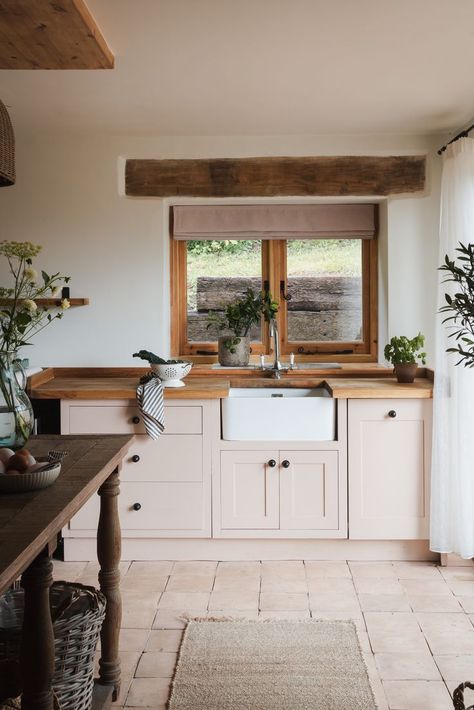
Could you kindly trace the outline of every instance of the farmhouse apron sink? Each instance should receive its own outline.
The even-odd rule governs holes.
[[[233,441],[326,441],[335,439],[335,402],[324,388],[307,389],[303,388],[230,388],[228,397],[222,400],[222,423],[223,439]]]

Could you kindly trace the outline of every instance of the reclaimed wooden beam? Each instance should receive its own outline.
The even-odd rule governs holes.
[[[425,155],[410,156],[386,156],[272,157],[209,159],[130,159],[126,161],[125,176],[126,194],[130,196],[170,197],[175,196],[198,197],[252,197],[295,196],[348,196],[383,195],[421,192],[425,186]]]
[[[114,65],[114,57],[84,0],[0,0],[0,69],[111,69]]]

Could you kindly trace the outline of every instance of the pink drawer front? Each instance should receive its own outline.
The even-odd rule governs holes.
[[[79,405],[74,404],[69,407],[69,434],[89,434],[93,433],[114,434],[127,433],[144,434],[145,430],[139,408],[135,406]],[[181,407],[173,406],[165,406],[165,431],[166,435],[183,434],[202,434],[202,408],[198,406]]]
[[[163,435],[156,441],[147,436],[139,435],[132,444],[127,456],[124,460],[121,475],[121,481],[142,481],[185,482],[202,481],[203,475],[203,450],[202,436],[184,434],[179,436]]]
[[[121,526],[123,531],[141,530],[145,531],[158,530],[202,530],[204,523],[204,513],[203,488],[201,483],[184,483],[160,482],[156,483],[142,482],[124,482],[120,486],[121,490],[118,502]],[[96,530],[100,505],[98,496],[93,496],[70,522],[70,530]]]

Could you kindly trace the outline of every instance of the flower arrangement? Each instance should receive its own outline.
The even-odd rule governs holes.
[[[37,299],[58,297],[62,284],[67,284],[71,278],[57,273],[50,275],[41,270],[41,280],[32,265],[32,260],[41,252],[41,246],[26,242],[2,241],[0,245],[0,255],[6,258],[13,281],[13,287],[0,287],[0,352],[16,352],[22,347],[30,344],[30,339],[53,321],[63,317],[63,313],[70,305],[68,299],[62,299],[60,307],[38,305]]]
[[[18,357],[19,348],[31,344],[31,338],[55,320],[63,318],[63,312],[71,305],[67,299],[62,299],[59,306],[51,306],[40,304],[38,300],[58,297],[62,284],[69,283],[70,277],[55,273],[51,275],[41,270],[41,278],[33,267],[33,259],[41,252],[41,246],[26,242],[2,241],[0,245],[0,256],[6,259],[13,285],[8,287],[0,287],[0,445],[21,448],[30,435],[33,425],[33,413],[31,404],[22,386],[19,385],[18,372],[26,382]]]

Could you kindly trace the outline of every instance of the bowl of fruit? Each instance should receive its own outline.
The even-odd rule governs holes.
[[[61,461],[56,460],[56,456],[51,456],[52,451],[48,456],[35,459],[27,449],[22,449],[16,452],[8,448],[0,448],[0,493],[24,492],[37,490],[48,487],[58,478],[61,468]]]

